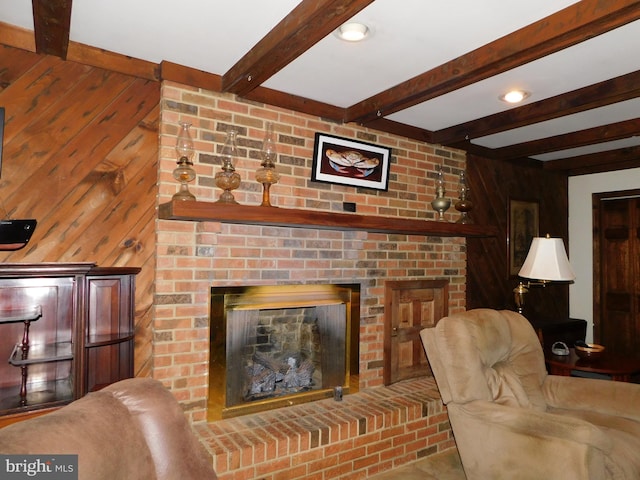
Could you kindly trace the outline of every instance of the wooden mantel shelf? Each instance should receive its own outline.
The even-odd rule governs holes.
[[[458,237],[480,237],[497,236],[497,228],[471,224],[464,224],[391,217],[369,216],[347,213],[341,213],[272,207],[220,204],[210,202],[190,201],[173,201],[159,205],[159,219],[191,221],[210,221],[226,223],[338,230],[362,230],[371,232],[414,235]]]

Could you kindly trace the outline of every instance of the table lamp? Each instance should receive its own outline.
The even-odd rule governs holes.
[[[518,286],[513,290],[516,305],[518,313],[522,314],[524,308],[526,295],[530,286],[544,286],[548,283],[554,281],[571,281],[575,279],[575,275],[569,262],[562,238],[551,238],[547,233],[547,237],[537,237],[533,238],[530,249],[524,262],[517,276],[529,279],[526,283],[520,281]]]

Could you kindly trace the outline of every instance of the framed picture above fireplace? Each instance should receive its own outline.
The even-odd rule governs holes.
[[[388,187],[389,170],[391,149],[376,145],[321,133],[316,133],[315,138],[312,174],[312,181],[346,185],[387,191]]]

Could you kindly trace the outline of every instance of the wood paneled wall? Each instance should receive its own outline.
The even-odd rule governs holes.
[[[0,46],[0,106],[5,108],[5,123],[0,182],[0,218],[36,218],[38,224],[31,241],[23,250],[0,253],[0,262],[92,262],[102,266],[134,266],[143,268],[136,280],[136,376],[149,376],[151,368],[151,310],[155,272],[155,207],[157,176],[160,87],[159,83],[9,47]]]
[[[143,268],[137,279],[136,306],[136,376],[151,375],[151,307],[153,300],[155,223],[160,87],[159,83],[0,45],[0,105],[7,109],[0,181],[0,217],[37,218],[38,226],[27,248],[14,252],[0,252],[0,262],[93,262],[105,266],[139,266]],[[506,234],[500,238],[468,239],[467,307],[513,308],[511,290],[517,285],[517,278],[509,276],[507,270],[507,209],[509,198],[534,199],[540,201],[540,232],[567,238],[567,179],[565,175],[469,156],[467,170],[475,207],[472,216],[476,223],[495,225]],[[544,289],[532,289],[528,304],[533,317],[566,317],[568,313],[568,287],[549,286]]]
[[[568,249],[568,177],[564,174],[539,168],[516,166],[512,163],[500,162],[469,155],[467,159],[467,171],[474,208],[471,215],[475,223],[497,226],[502,235],[497,238],[468,239],[467,309],[483,307],[515,309],[512,291],[518,284],[518,277],[509,275],[507,246],[508,208],[510,199],[539,201],[539,232],[542,237],[548,233],[553,237],[562,237]],[[524,315],[534,320],[559,319],[568,318],[568,285],[550,284],[545,287],[532,287],[527,297]]]

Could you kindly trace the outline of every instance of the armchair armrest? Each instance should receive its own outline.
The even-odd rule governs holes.
[[[500,405],[491,402],[478,400],[463,405],[450,403],[447,408],[466,475],[469,480],[482,480],[490,478],[517,478],[521,480],[538,480],[542,478],[562,478],[566,480],[605,479],[605,460],[613,448],[611,440],[595,426],[580,419],[536,410]]]
[[[548,406],[563,409],[592,411],[631,419],[640,421],[640,385],[614,381],[552,375],[548,375],[542,386],[543,393],[547,402]]]
[[[514,434],[558,439],[591,446],[607,452],[611,449],[610,439],[598,428],[590,423],[580,419],[531,409],[527,409],[499,405],[491,402],[481,401],[475,401],[458,407],[467,415],[476,417],[486,423],[490,423],[497,428],[509,431]]]

